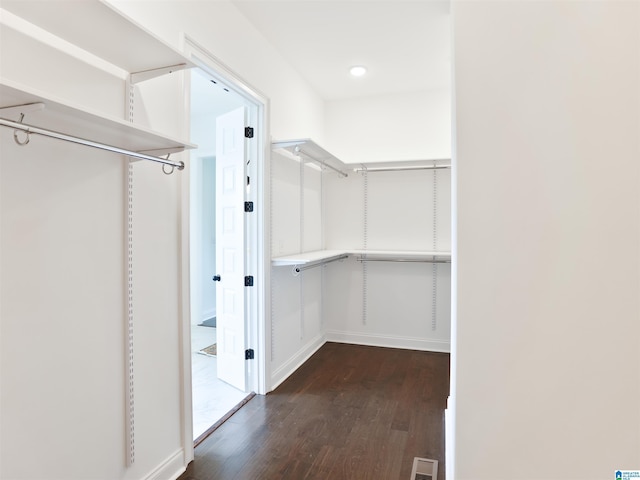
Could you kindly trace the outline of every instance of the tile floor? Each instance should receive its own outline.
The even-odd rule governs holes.
[[[217,378],[217,358],[198,353],[202,349],[216,342],[216,328],[196,326],[194,324],[191,328],[192,364],[192,390],[193,412],[193,430],[194,440],[245,398],[247,394],[231,386]]]

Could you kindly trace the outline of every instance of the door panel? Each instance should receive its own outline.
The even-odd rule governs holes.
[[[245,342],[244,275],[245,271],[244,204],[243,180],[245,176],[245,140],[244,136],[245,118],[245,108],[243,107],[216,118],[216,170],[217,189],[216,204],[218,221],[216,225],[216,261],[220,277],[216,289],[218,318],[217,319],[217,364],[218,378],[243,391],[246,389],[246,361],[244,356]]]

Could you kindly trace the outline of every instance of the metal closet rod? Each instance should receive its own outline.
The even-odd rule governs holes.
[[[362,256],[357,258],[358,261],[363,262],[387,262],[410,263],[429,263],[448,264],[452,262],[449,260],[425,259],[390,259],[368,258]]]
[[[369,173],[378,172],[402,171],[417,170],[427,170],[448,169],[452,168],[450,164],[446,164],[444,165],[435,165],[413,166],[382,167],[378,167],[366,168],[364,167],[354,168],[354,172],[363,172],[365,171]]]
[[[0,125],[5,127],[23,131],[29,134],[35,134],[82,145],[124,155],[138,159],[151,161],[171,166],[180,170],[184,170],[184,162],[181,161],[177,162],[150,155],[132,151],[121,148],[92,141],[81,138],[68,135],[5,119],[0,118]]]

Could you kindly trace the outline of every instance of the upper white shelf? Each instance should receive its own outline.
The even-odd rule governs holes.
[[[35,2],[20,0],[3,0],[0,7],[47,31],[130,73],[143,72],[173,66],[192,67],[193,63],[177,50],[102,0],[62,0]]]
[[[71,103],[31,89],[0,77],[0,109],[3,108],[34,103],[44,103],[44,109],[27,113],[24,119],[24,123],[38,127],[137,152],[147,152],[155,156],[180,151],[197,147],[193,144],[184,142],[133,124],[118,118],[101,114],[87,109],[83,106]],[[0,110],[0,117],[15,121],[20,121],[20,109],[14,109],[8,115]]]
[[[290,154],[297,156],[299,155],[316,163],[321,166],[332,170],[345,177],[348,176],[347,167],[342,161],[310,139],[299,139],[293,140],[276,141],[272,142],[272,149],[276,150],[280,149],[285,150]]]
[[[272,266],[294,266],[299,265],[301,266],[330,261],[349,254],[348,252],[335,250],[325,250],[321,251],[315,251],[273,258],[272,261]]]

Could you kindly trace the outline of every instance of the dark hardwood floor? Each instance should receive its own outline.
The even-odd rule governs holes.
[[[438,480],[444,480],[444,413],[449,387],[449,354],[327,343],[288,379],[274,391],[265,396],[256,396],[196,448],[195,460],[178,480],[270,480],[275,479],[298,480],[304,479],[359,480],[409,480],[414,456],[439,460]]]

